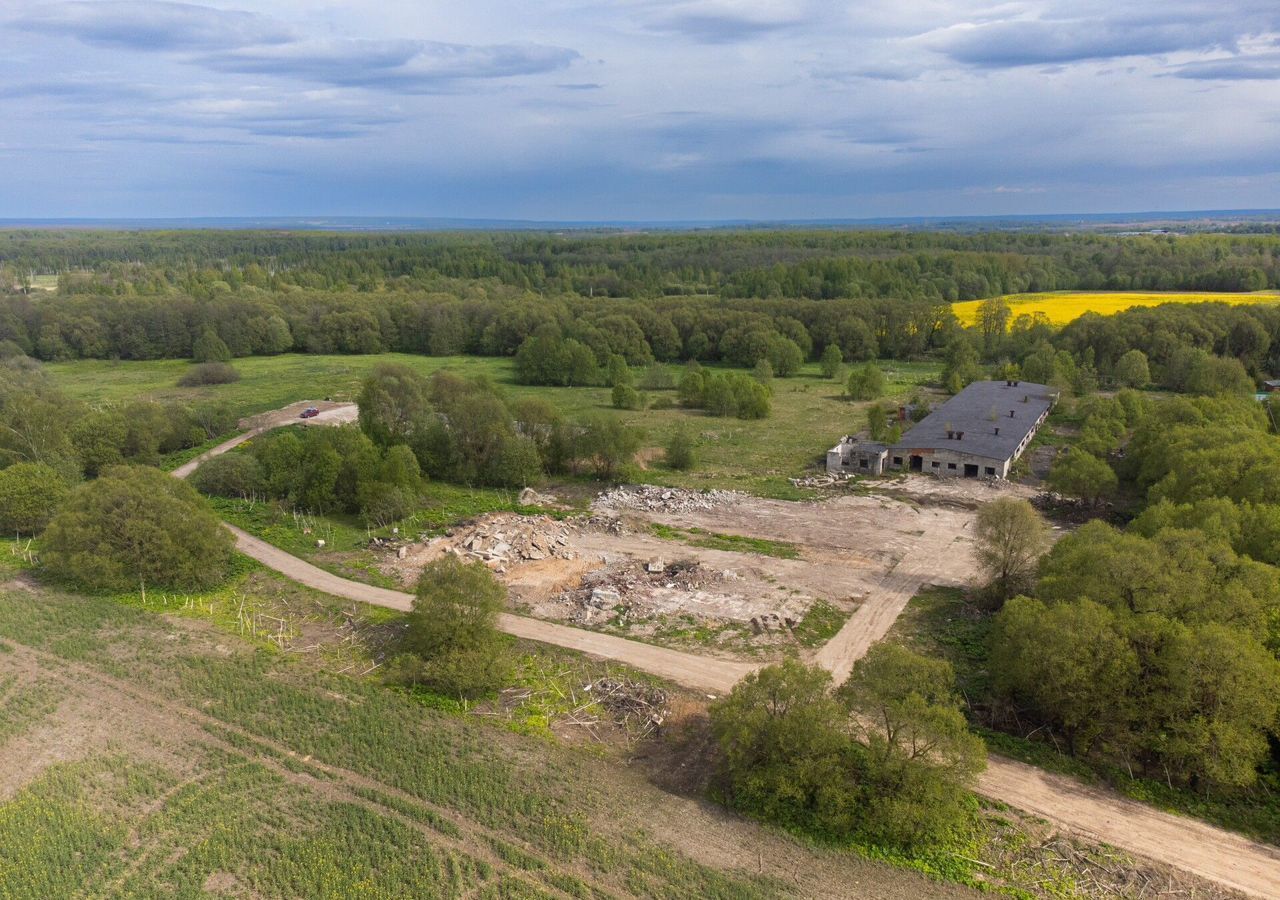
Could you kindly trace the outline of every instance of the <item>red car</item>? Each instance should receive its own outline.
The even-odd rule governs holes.
[[[316,416],[319,412],[318,408],[314,407],[309,407],[300,413],[300,418],[311,418]]]

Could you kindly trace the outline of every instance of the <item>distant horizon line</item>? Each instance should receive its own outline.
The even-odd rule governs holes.
[[[1031,213],[800,218],[786,217],[698,219],[544,219],[488,217],[376,215],[142,216],[0,217],[0,230],[59,228],[117,230],[222,230],[367,231],[569,230],[636,229],[685,230],[796,228],[835,228],[857,226],[913,227],[955,225],[1043,224],[1048,225],[1156,225],[1162,222],[1191,223],[1201,220],[1223,224],[1280,221],[1280,209],[1248,209],[1151,210],[1092,213]]]

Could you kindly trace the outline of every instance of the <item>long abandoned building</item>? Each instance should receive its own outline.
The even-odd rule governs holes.
[[[878,475],[895,470],[929,473],[944,476],[1006,478],[1013,463],[1022,455],[1055,404],[1058,394],[1045,385],[1011,380],[973,382],[913,426],[903,439],[894,444],[860,441],[849,435],[827,453],[827,471],[832,474],[855,474]]]

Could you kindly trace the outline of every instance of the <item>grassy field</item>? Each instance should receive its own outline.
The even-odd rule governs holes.
[[[1004,298],[1011,308],[1014,316],[1026,314],[1044,313],[1052,324],[1061,326],[1087,312],[1109,315],[1137,306],[1152,306],[1174,302],[1183,303],[1220,302],[1235,305],[1280,302],[1280,292],[1240,293],[1152,292],[1056,292],[1008,295]],[[976,323],[981,300],[952,303],[952,309],[962,324],[970,327]]]
[[[975,828],[955,845],[906,856],[871,845],[829,846],[744,821],[690,795],[706,776],[704,699],[677,693],[669,736],[655,742],[594,743],[570,724],[584,714],[582,685],[602,676],[642,678],[618,666],[552,648],[519,644],[514,687],[499,700],[476,707],[383,685],[366,650],[397,624],[399,615],[340,603],[250,567],[221,590],[197,596],[80,596],[10,580],[0,591],[0,755],[14,763],[0,771],[0,899],[70,896],[438,897],[522,898],[705,897],[727,900],[862,893],[890,900],[978,896],[949,880],[1018,897],[1077,897],[1078,876],[1060,861],[1035,851],[1045,827],[1005,807],[975,804]],[[0,543],[0,573],[38,575],[28,556]],[[268,628],[245,628],[245,610],[262,613]],[[283,640],[273,623],[282,617],[290,623]]]
[[[5,594],[0,605],[0,634],[10,647],[0,668],[14,685],[0,697],[6,752],[22,754],[23,739],[37,734],[48,763],[0,805],[0,896],[16,898],[81,895],[147,897],[218,893],[272,897],[396,897],[400,896],[583,897],[636,893],[654,896],[770,897],[781,893],[770,879],[706,868],[642,828],[635,804],[662,800],[635,779],[619,790],[593,771],[599,762],[552,745],[526,746],[530,740],[424,707],[410,697],[359,681],[297,670],[284,655],[226,644],[105,599]],[[85,726],[94,707],[114,717],[109,735]],[[31,704],[28,683],[37,694],[56,688],[60,702]]]
[[[197,388],[177,388],[176,381],[191,364],[180,360],[134,362],[80,361],[47,365],[53,380],[68,394],[92,403],[122,402],[138,398],[183,399],[217,398],[228,401],[242,416],[278,408],[296,401],[327,398],[353,400],[366,373],[381,361],[399,362],[425,374],[444,369],[466,376],[486,376],[512,396],[542,396],[569,416],[612,410],[609,389],[532,387],[515,384],[512,361],[504,358],[436,357],[389,354],[373,356],[291,355],[240,359],[234,363],[244,377],[235,384]],[[761,422],[710,417],[698,411],[675,408],[619,412],[625,421],[644,429],[647,451],[642,458],[655,459],[676,427],[690,427],[698,437],[699,467],[681,474],[652,464],[645,481],[697,488],[736,488],[779,497],[798,496],[787,480],[820,463],[826,450],[842,435],[865,427],[865,406],[843,400],[841,383],[821,378],[814,363],[796,377],[774,380],[773,415]],[[904,399],[921,386],[937,381],[939,364],[885,362],[889,399]],[[675,391],[651,392],[650,401],[665,397],[674,401]],[[682,367],[671,366],[677,378]]]
[[[196,597],[80,596],[10,584],[0,592],[0,755],[14,763],[0,773],[0,897],[129,896],[608,898],[623,896],[757,898],[838,893],[843,885],[858,884],[886,899],[966,896],[959,888],[760,828],[651,785],[642,766],[622,765],[595,744],[581,750],[552,739],[546,723],[584,702],[570,690],[607,672],[626,677],[626,670],[557,650],[523,650],[516,675],[535,710],[506,729],[502,704],[478,717],[439,697],[433,701],[379,684],[376,673],[341,674],[338,639],[351,625],[344,605],[251,570],[220,591]],[[291,617],[292,638],[277,645],[273,628],[246,634],[236,610],[247,604]],[[30,571],[30,560],[4,546],[0,572]],[[389,623],[360,620],[364,643]]]

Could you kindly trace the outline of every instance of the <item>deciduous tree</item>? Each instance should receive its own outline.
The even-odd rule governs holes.
[[[70,489],[63,475],[53,468],[43,463],[17,463],[0,470],[0,533],[31,535],[41,532],[66,499]]]
[[[882,372],[874,362],[868,361],[864,365],[853,370],[850,374],[846,386],[847,394],[850,399],[861,401],[878,399],[885,391],[885,380]]]
[[[59,578],[92,589],[130,590],[136,588],[164,587],[182,590],[209,588],[228,576],[234,541],[205,501],[189,485],[158,470],[139,466],[123,466],[106,469],[98,478],[77,488],[45,530],[43,556],[47,568]]]
[[[465,698],[479,697],[503,685],[509,675],[511,663],[505,639],[497,629],[497,618],[505,607],[506,589],[480,561],[464,562],[454,555],[446,555],[424,567],[418,582],[415,599],[408,617],[403,647],[421,660],[421,666],[411,669],[411,679],[442,693]]]
[[[1025,500],[1013,498],[999,498],[985,504],[979,509],[975,529],[974,552],[980,567],[990,581],[990,588],[998,602],[1002,603],[1025,586],[1034,572],[1037,561],[1049,546],[1049,529],[1037,511]]]

